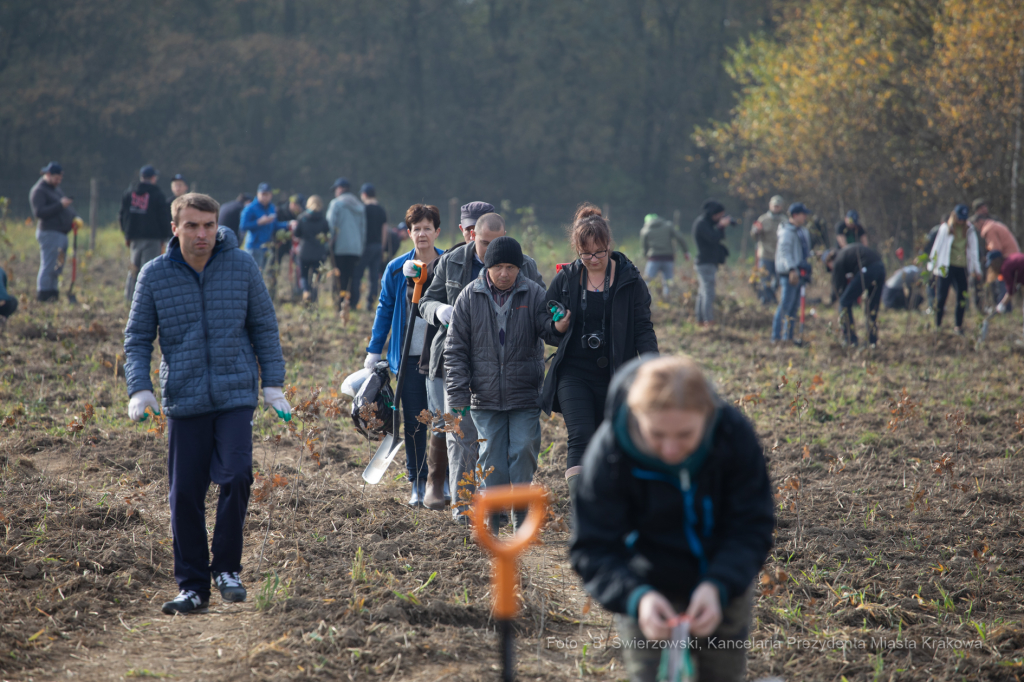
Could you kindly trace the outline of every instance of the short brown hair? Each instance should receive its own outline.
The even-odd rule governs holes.
[[[610,249],[613,243],[611,231],[607,221],[604,217],[600,208],[590,203],[583,203],[578,209],[575,215],[573,223],[568,229],[570,246],[579,253],[583,252],[587,243],[591,243],[602,249]]]
[[[172,203],[170,208],[172,216],[172,220],[177,226],[179,216],[181,211],[186,208],[194,208],[202,212],[210,212],[219,215],[220,206],[218,202],[208,195],[189,192],[175,199]]]
[[[410,230],[413,225],[425,219],[431,220],[436,231],[440,226],[440,215],[439,210],[436,206],[423,204],[414,204],[408,208],[405,214],[405,223]]]
[[[505,229],[505,222],[502,216],[497,213],[488,213],[480,217],[477,221],[474,229],[478,232],[482,229],[491,232],[493,232]]]
[[[627,396],[627,404],[632,411],[641,413],[670,409],[700,412],[707,415],[714,410],[714,402],[713,395],[699,366],[691,357],[684,356],[663,356],[643,363],[638,369],[635,378]]]

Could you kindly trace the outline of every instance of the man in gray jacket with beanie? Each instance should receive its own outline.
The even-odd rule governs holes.
[[[30,191],[30,202],[34,216],[38,219],[36,237],[40,247],[40,267],[37,279],[37,300],[42,301],[56,301],[59,297],[59,277],[62,272],[68,246],[68,234],[72,229],[76,214],[71,207],[72,199],[65,196],[60,187],[63,177],[63,169],[58,162],[51,162],[40,170],[41,176]]]
[[[176,199],[171,206],[173,236],[166,253],[148,262],[140,272],[125,334],[125,368],[131,420],[140,421],[162,413],[167,417],[169,447],[168,466],[175,577],[181,593],[162,607],[167,615],[204,610],[209,604],[211,577],[226,602],[244,601],[247,592],[240,581],[243,529],[252,482],[252,423],[262,377],[264,403],[283,419],[290,420],[290,406],[282,391],[285,372],[275,311],[258,266],[249,255],[239,250],[233,231],[218,227],[219,204],[209,196],[190,192]],[[210,560],[205,517],[205,498],[211,481],[220,486]],[[159,332],[162,357],[160,365],[161,403],[157,403],[149,375],[153,343]]]
[[[525,260],[519,243],[510,237],[505,236],[492,240],[485,255],[483,272],[458,296],[445,344],[446,391],[454,412],[472,418],[481,439],[480,466],[485,472],[494,467],[483,483],[483,487],[530,483],[536,470],[541,441],[540,411],[544,372],[544,341],[555,343],[562,336],[552,330],[544,288],[520,272]],[[516,527],[521,524],[524,514],[516,511]]]

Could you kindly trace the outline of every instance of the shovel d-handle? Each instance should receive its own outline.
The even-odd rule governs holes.
[[[420,275],[414,278],[410,278],[414,284],[414,289],[412,297],[412,304],[418,304],[421,298],[423,292],[423,288],[427,280],[428,276],[425,263],[418,260],[413,260],[414,264],[420,268]]]
[[[547,490],[540,486],[525,486],[504,486],[488,488],[477,493],[474,497],[472,516],[475,540],[493,556],[492,573],[492,593],[494,597],[494,614],[497,619],[513,619],[518,610],[515,594],[517,578],[516,559],[535,539],[546,518],[549,503]],[[509,540],[501,541],[485,527],[485,520],[495,513],[499,513],[509,508],[524,508],[528,510],[525,522]]]

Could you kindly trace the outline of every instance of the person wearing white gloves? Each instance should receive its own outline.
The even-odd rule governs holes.
[[[452,413],[453,408],[462,408],[466,405],[451,405],[445,392],[444,348],[455,302],[462,291],[480,276],[488,246],[493,240],[506,235],[504,219],[494,212],[494,206],[485,202],[472,202],[461,207],[461,228],[467,242],[451,248],[440,258],[434,268],[434,277],[420,300],[419,311],[429,326],[427,337],[431,339],[427,364],[427,388],[432,410]],[[456,491],[464,473],[473,471],[479,456],[478,434],[472,419],[464,418],[461,423],[462,436],[452,433],[447,434],[448,477],[450,491]],[[524,254],[522,269],[524,277],[545,286],[534,259]],[[464,524],[469,520],[464,514],[466,506],[452,505],[452,516],[457,521]]]
[[[171,203],[173,237],[165,253],[146,264],[139,274],[124,341],[129,418],[138,422],[159,414],[167,417],[169,493],[175,576],[181,593],[161,608],[167,614],[201,611],[208,606],[212,579],[225,602],[244,601],[247,593],[240,579],[244,524],[252,481],[252,426],[262,377],[264,406],[286,421],[291,419],[291,407],[283,392],[285,369],[273,304],[255,261],[238,248],[237,238],[229,228],[218,229],[218,203],[208,196],[189,192]],[[211,482],[220,487],[210,558],[204,502]],[[160,336],[160,403],[155,397],[149,371],[154,342]]]
[[[428,408],[425,377],[418,368],[427,328],[423,319],[414,317],[409,358],[402,359],[402,354],[412,289],[406,277],[418,275],[418,267],[413,261],[430,264],[443,252],[433,245],[440,233],[440,213],[434,205],[415,204],[406,211],[405,217],[414,249],[393,259],[386,267],[382,278],[380,295],[364,366],[371,369],[380,359],[384,344],[390,334],[390,340],[387,359],[391,371],[397,376],[400,370],[405,372],[400,399],[403,413],[407,474],[412,488],[409,505],[422,506],[427,481],[426,446],[428,428],[416,420],[420,413]]]

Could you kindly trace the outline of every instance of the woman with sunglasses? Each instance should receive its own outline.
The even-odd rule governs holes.
[[[624,254],[614,251],[611,230],[600,209],[585,203],[578,210],[569,231],[569,242],[580,258],[560,268],[547,292],[549,304],[558,303],[565,312],[557,311],[551,323],[561,339],[542,392],[542,407],[546,413],[561,412],[568,432],[566,480],[572,498],[583,455],[592,436],[604,418],[605,400],[611,378],[616,369],[639,355],[658,352],[657,340],[651,321],[651,295],[639,271]]]

